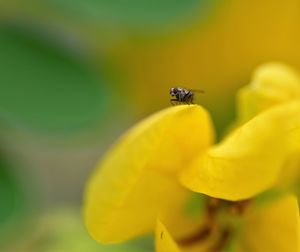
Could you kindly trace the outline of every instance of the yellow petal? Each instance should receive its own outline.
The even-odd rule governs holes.
[[[251,83],[247,86],[241,89],[238,94],[238,119],[240,123],[246,122],[259,113],[275,105],[293,100],[300,100],[300,78],[298,73],[292,68],[290,66],[278,63],[269,63],[263,65],[256,70],[253,76]]]
[[[299,218],[299,211],[296,197],[292,196],[285,196],[258,208],[255,205],[246,212],[244,228],[242,235],[242,251],[247,251],[264,252],[268,251],[277,252],[283,252],[287,251],[292,252],[300,251],[300,243],[299,239],[300,235],[299,229],[300,225]]]
[[[185,168],[190,160],[200,151],[210,145],[213,140],[213,133],[210,118],[207,112],[199,106],[193,105],[177,106],[166,109],[148,118],[133,128],[126,134],[120,140],[106,155],[87,185],[84,208],[85,221],[88,231],[96,240],[104,242],[117,242],[126,240],[154,229],[157,215],[173,209],[179,209],[181,205],[185,203],[189,192],[177,182],[175,175],[178,171]]]
[[[296,70],[289,66],[284,64],[278,63],[269,63],[263,65],[256,70],[254,74],[253,82],[251,84],[253,88],[259,90],[263,94],[269,97],[275,97],[282,100],[287,101],[294,99],[300,99],[300,77]]]
[[[300,170],[300,152],[294,152],[287,156],[287,158],[280,173],[278,177],[278,180],[276,184],[279,187],[283,187],[283,189],[288,189],[288,190],[292,189],[295,185],[298,187],[297,182],[299,180]],[[300,140],[300,138],[297,139]]]
[[[209,149],[191,164],[190,168],[183,171],[180,175],[181,182],[188,188],[194,191],[206,194],[213,197],[231,200],[242,200],[253,196],[272,186],[275,182],[285,160],[291,149],[289,134],[298,122],[300,118],[300,102],[292,102],[277,106],[262,113],[254,118],[232,133],[229,137],[219,144]]]
[[[187,252],[206,252],[211,251],[217,238],[218,238],[216,233],[213,233],[213,236],[208,238],[191,244],[187,244],[179,246],[179,245],[174,239],[174,238],[166,228],[164,224],[158,220],[157,223],[156,227],[155,238],[156,252],[180,252],[178,251]],[[189,234],[192,235],[194,234]]]
[[[164,225],[158,220],[157,223],[155,235],[155,238],[156,252],[179,252],[180,250],[176,243],[173,239]]]

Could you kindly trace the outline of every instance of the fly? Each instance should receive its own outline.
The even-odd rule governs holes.
[[[195,92],[204,93],[204,91],[202,90],[196,90],[188,89],[180,87],[174,87],[170,88],[170,95],[175,98],[170,99],[170,101],[172,105],[185,104],[194,104]]]

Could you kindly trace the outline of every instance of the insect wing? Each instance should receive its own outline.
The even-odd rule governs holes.
[[[203,94],[206,93],[202,90],[194,89],[190,89],[190,90],[193,94],[193,103],[196,104],[202,104],[203,102],[203,98],[204,98]]]
[[[204,94],[206,92],[204,90],[196,89],[189,89],[191,92],[200,94]]]

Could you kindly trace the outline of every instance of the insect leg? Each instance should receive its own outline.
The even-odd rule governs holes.
[[[173,106],[178,104],[178,99],[170,99],[171,106],[172,104]]]
[[[194,97],[192,94],[189,98],[188,103],[189,104],[194,104]]]

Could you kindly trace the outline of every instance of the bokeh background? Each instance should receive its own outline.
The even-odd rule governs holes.
[[[54,0],[35,1],[31,0],[0,0],[0,251],[126,251],[125,247],[112,246],[108,247],[100,246],[89,238],[83,227],[80,212],[85,182],[103,153],[118,136],[137,121],[155,111],[169,106],[169,88],[176,85],[205,90],[205,95],[201,96],[201,102],[211,113],[219,136],[234,117],[235,91],[248,82],[255,67],[267,61],[283,61],[300,69],[300,0],[244,0],[191,0],[187,1],[171,0]],[[130,252],[152,243],[151,239],[132,241]]]

